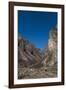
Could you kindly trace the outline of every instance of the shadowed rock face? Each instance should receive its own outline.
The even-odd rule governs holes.
[[[49,34],[48,43],[46,48],[42,50],[38,48],[35,47],[32,43],[20,36],[18,36],[18,77],[19,79],[26,78],[43,78],[52,77],[56,77],[57,75],[57,29],[56,27],[54,28],[51,30],[50,30]]]
[[[22,38],[18,38],[18,60],[19,66],[24,67],[30,67],[34,65],[38,65],[41,61],[41,58],[43,57],[40,56],[39,49],[35,48],[30,42]]]

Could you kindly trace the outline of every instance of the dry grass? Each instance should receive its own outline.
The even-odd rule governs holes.
[[[18,79],[26,79],[35,78],[33,79],[38,78],[48,78],[52,77],[50,78],[57,77],[57,68],[55,67],[43,67],[45,66],[38,68],[25,68],[27,67],[23,68],[19,68],[18,71],[19,71],[18,74]]]

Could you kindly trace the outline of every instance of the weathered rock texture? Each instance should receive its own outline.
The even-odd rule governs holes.
[[[34,45],[33,45],[28,41],[22,38],[19,38],[18,41],[18,61],[19,67],[31,67],[35,65],[37,65],[41,62],[41,58],[42,58],[39,52],[39,49],[35,48]]]
[[[56,27],[54,28],[51,30],[50,29],[49,35],[47,47],[44,49],[43,50],[41,54],[41,50],[37,48],[31,43],[27,40],[22,37],[18,36],[18,77],[19,79],[23,79],[26,78],[24,79],[33,78],[43,78],[56,77],[57,75],[57,29]]]
[[[56,64],[57,64],[57,28],[53,28],[49,33],[48,46],[46,47],[44,53],[45,51],[44,55],[43,59],[45,59],[43,61],[44,65],[53,66]]]

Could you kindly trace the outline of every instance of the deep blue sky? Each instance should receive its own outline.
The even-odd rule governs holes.
[[[19,9],[18,14],[18,31],[21,35],[32,43],[38,48],[43,48],[47,45],[48,41],[49,32],[51,29],[53,27],[57,25],[57,13],[55,12],[46,12],[32,11],[20,11]]]

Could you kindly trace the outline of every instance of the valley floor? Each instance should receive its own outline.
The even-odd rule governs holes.
[[[28,67],[20,68],[18,70],[18,79],[30,79],[33,78],[31,79],[42,78],[50,78],[57,77],[57,67],[56,66],[50,67],[42,66],[44,67],[36,68],[26,68]]]

